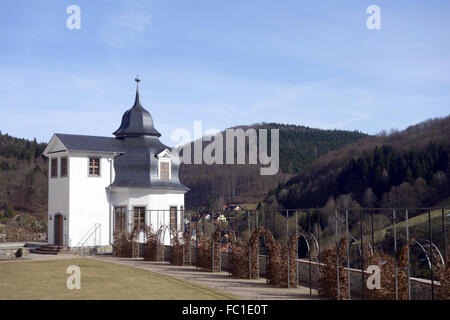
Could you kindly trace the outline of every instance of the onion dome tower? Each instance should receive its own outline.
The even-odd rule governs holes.
[[[161,135],[155,128],[153,123],[153,119],[149,112],[143,108],[140,102],[139,91],[139,82],[141,81],[137,76],[135,80],[137,84],[136,89],[136,93],[134,105],[128,110],[123,115],[120,127],[113,133],[117,138],[129,137],[146,136],[144,135],[160,137]]]
[[[137,84],[135,100],[133,106],[123,114],[121,123],[119,128],[113,133],[125,152],[114,159],[115,179],[111,186],[114,188],[135,188],[154,189],[160,191],[178,191],[184,193],[190,189],[179,182],[179,171],[180,163],[179,158],[175,156],[171,153],[172,149],[160,142],[159,137],[162,135],[155,129],[153,119],[149,112],[140,104],[139,87],[140,78],[135,79]],[[158,171],[159,156],[166,150],[165,154],[170,156],[170,171],[169,178],[162,179]]]

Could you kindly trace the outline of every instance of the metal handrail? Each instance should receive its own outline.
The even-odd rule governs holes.
[[[80,252],[81,250],[85,245],[91,238],[94,235],[96,235],[98,229],[102,230],[101,229],[101,224],[99,223],[94,223],[94,224],[81,239],[79,242],[78,242],[76,251]],[[95,244],[93,245],[97,245],[97,242],[95,238]]]

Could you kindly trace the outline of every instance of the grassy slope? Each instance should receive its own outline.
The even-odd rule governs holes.
[[[428,239],[428,214],[427,212],[408,219],[408,225],[410,233],[410,238],[423,239]],[[431,218],[432,230],[435,235],[437,229],[439,232],[442,225],[442,214],[440,209],[431,211]],[[387,232],[393,232],[393,225],[389,226],[375,232],[374,237],[376,242],[382,241],[384,239]],[[406,224],[404,220],[396,224],[396,228],[398,233],[405,234]]]
[[[428,239],[429,235],[428,220],[429,219],[428,212],[426,212],[421,214],[414,217],[408,219],[408,226],[410,233],[410,239],[414,238],[418,240],[421,239]],[[431,211],[431,221],[433,238],[442,237],[442,213],[441,209],[436,209]],[[374,233],[375,242],[379,242],[383,240],[388,232],[393,232],[393,224],[379,230]],[[450,212],[450,197],[436,205],[436,207],[449,208],[444,210],[444,214],[445,216],[444,221],[448,224],[449,219],[447,216]],[[402,213],[401,216],[402,221],[396,224],[396,228],[398,233],[404,236],[406,235],[406,223],[404,213]]]
[[[174,299],[192,299],[196,300],[211,299],[215,300],[234,299],[238,297],[189,282],[158,274],[125,266],[82,258],[63,260],[15,262],[0,263],[0,299],[130,299],[134,300],[141,299]],[[66,288],[66,281],[68,277],[66,270],[69,265],[78,265],[81,270],[81,290],[70,290]]]

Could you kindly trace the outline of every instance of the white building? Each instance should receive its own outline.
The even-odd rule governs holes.
[[[113,241],[113,235],[115,231],[131,230],[136,223],[144,223],[153,230],[176,228],[181,231],[183,226],[184,195],[189,189],[180,183],[178,174],[180,164],[179,159],[172,154],[170,148],[161,143],[159,139],[161,135],[155,128],[150,113],[141,106],[137,87],[135,101],[133,107],[124,113],[120,127],[114,133],[115,137],[108,137],[62,134],[54,134],[43,153],[49,159],[48,238],[49,243],[73,247],[110,245]],[[164,244],[170,244],[170,232],[165,232]]]

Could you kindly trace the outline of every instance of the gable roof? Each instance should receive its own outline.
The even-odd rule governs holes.
[[[126,152],[125,147],[121,140],[115,138],[109,137],[94,136],[84,135],[64,134],[56,133],[52,138],[50,143],[47,145],[51,146],[53,140],[58,139],[67,149],[67,151],[92,152],[116,153]],[[46,156],[52,153],[48,147],[43,152]]]
[[[174,154],[167,148],[164,149],[164,150],[157,154],[156,155],[156,156],[158,159],[163,158],[174,158]]]

